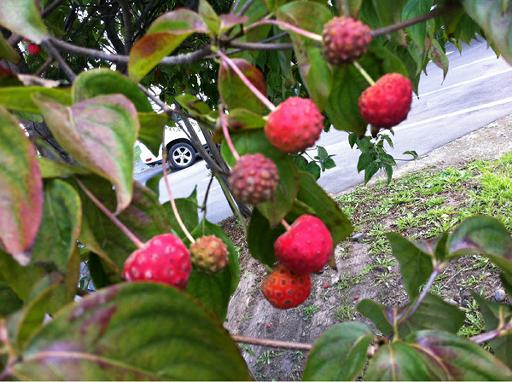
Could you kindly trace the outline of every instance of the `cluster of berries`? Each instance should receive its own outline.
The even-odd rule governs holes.
[[[333,241],[329,230],[319,218],[311,215],[302,215],[274,242],[274,251],[279,263],[262,283],[262,291],[267,300],[275,307],[285,309],[296,307],[307,299],[311,291],[311,274],[320,271],[327,263],[333,252]],[[228,252],[225,243],[215,236],[204,236],[195,241],[188,250],[181,240],[172,234],[162,234],[154,237],[142,248],[132,253],[125,263],[124,276],[129,281],[145,280],[165,283],[180,288],[186,287],[193,264],[199,268],[211,272],[216,272],[227,266]],[[264,131],[269,142],[283,153],[299,153],[314,145],[323,130],[324,117],[312,100],[291,96],[268,115]],[[412,86],[410,80],[399,74],[394,73],[385,75],[363,92],[359,99],[360,113],[367,122],[378,128],[391,128],[406,118],[412,101]],[[272,200],[279,183],[279,170],[272,160],[259,153],[242,155],[233,168],[229,180],[234,194],[240,201],[253,205]],[[347,17],[335,17],[325,25],[323,34],[324,54],[330,64],[339,65],[352,62],[364,54],[373,37],[370,28],[357,20]]]

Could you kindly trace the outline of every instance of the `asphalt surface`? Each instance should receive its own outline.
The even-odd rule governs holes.
[[[444,82],[442,70],[430,63],[427,68],[427,74],[422,76],[419,89],[419,97],[415,98],[407,120],[394,128],[395,134],[393,138],[395,148],[387,150],[397,158],[404,158],[403,151],[414,150],[421,156],[460,137],[480,128],[501,117],[512,113],[512,68],[502,59],[498,59],[485,42],[476,42],[470,46],[466,46],[461,54],[454,48],[448,50],[450,69]],[[350,148],[347,139],[348,133],[332,130],[327,133],[323,133],[318,144],[324,146],[330,154],[335,154],[336,167],[323,173],[318,183],[329,192],[338,193],[363,181],[363,174],[358,174],[356,167],[360,151]],[[189,168],[170,174],[170,182],[175,198],[188,196],[197,184],[199,200],[201,204],[211,174],[202,160]],[[231,212],[220,187],[214,180],[208,199],[207,218],[214,222],[218,222],[230,216]],[[157,167],[137,175],[136,179],[143,182],[159,173],[161,169]],[[163,179],[160,183],[160,202],[168,200]]]

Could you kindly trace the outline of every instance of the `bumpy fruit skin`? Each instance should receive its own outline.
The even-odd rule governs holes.
[[[131,254],[125,262],[124,267],[124,278],[128,281],[147,281],[164,283],[182,289],[186,287],[192,267],[189,252],[179,238],[172,234],[162,234],[154,237],[147,242],[143,248],[137,250]]]
[[[313,146],[319,137],[323,129],[323,124],[324,118],[315,104],[312,100],[298,97],[290,97],[279,105],[275,110],[270,113],[264,129],[265,134],[270,143],[281,151],[288,153],[294,153],[303,151],[307,148]]]
[[[281,263],[290,270],[298,274],[306,274],[320,271],[328,262],[329,258],[333,253],[333,241],[330,232],[323,222],[317,217],[310,215],[302,215],[295,220],[290,229],[277,238],[274,244],[274,248],[275,254]]]
[[[213,235],[199,237],[190,247],[191,257],[192,263],[203,270],[211,272],[217,272],[223,269],[228,264],[228,249],[224,242],[219,238]]]
[[[32,43],[31,42],[28,46],[28,53],[33,56],[37,56],[40,53],[41,49],[39,45]]]
[[[288,309],[293,308],[303,303],[310,295],[312,285],[310,274],[300,275],[296,274],[287,269],[283,265],[278,265],[264,280],[261,286],[262,291],[266,299],[275,307],[281,309]]]
[[[372,39],[371,30],[368,26],[361,22],[350,17],[335,17],[324,25],[323,34],[322,33],[324,55],[329,63],[336,65],[340,65],[344,63],[349,63],[363,55],[367,51],[367,47],[370,43]]]
[[[361,95],[359,99],[359,109],[362,117],[370,124],[377,127],[390,128],[398,124],[406,119],[411,107],[412,99],[412,85],[410,80],[402,75],[397,73],[391,73],[383,76],[372,86],[365,90]]]
[[[229,182],[234,194],[240,201],[254,205],[266,201],[271,200],[278,185],[279,181],[279,175],[278,170],[273,161],[258,153],[256,154],[246,154],[241,157],[233,168],[229,178]]]

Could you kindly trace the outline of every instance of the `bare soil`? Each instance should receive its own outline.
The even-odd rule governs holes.
[[[233,219],[224,220],[223,226],[240,250],[242,274],[238,290],[232,298],[225,326],[233,334],[290,341],[311,343],[330,326],[338,322],[356,319],[368,322],[354,309],[358,302],[368,298],[387,305],[399,305],[407,303],[407,296],[402,286],[397,262],[388,262],[381,265],[376,259],[387,259],[389,256],[384,248],[381,255],[373,246],[376,237],[373,233],[377,223],[371,216],[372,200],[386,197],[386,187],[376,186],[365,188],[365,192],[371,192],[371,198],[354,207],[352,217],[356,230],[352,238],[340,244],[336,249],[337,270],[327,268],[320,274],[315,275],[312,295],[303,306],[285,311],[274,309],[264,298],[260,291],[259,286],[266,272],[265,268],[250,256],[242,231]],[[398,178],[419,170],[425,176],[448,167],[461,168],[475,159],[495,159],[512,150],[512,116],[508,116],[430,153],[426,157],[402,166],[395,172],[394,178]],[[478,291],[489,298],[500,285],[492,264],[482,263],[481,258],[461,258],[442,275],[437,283],[437,290],[449,301],[467,309],[471,299],[467,279],[474,278],[478,280]],[[287,351],[255,346],[241,345],[244,356],[257,380],[299,380],[308,354],[300,351]],[[397,231],[397,221],[407,213],[416,216],[426,210],[414,211],[413,204],[393,205],[379,222],[379,229]],[[468,178],[463,189],[447,187],[435,196],[443,197],[443,206],[458,208],[468,203],[465,191],[477,186]],[[420,238],[428,237],[426,227],[413,226],[400,232],[409,237]]]

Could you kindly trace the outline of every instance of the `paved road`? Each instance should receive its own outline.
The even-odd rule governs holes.
[[[473,131],[501,117],[512,113],[512,68],[502,59],[497,59],[493,51],[487,47],[485,42],[477,42],[463,50],[462,56],[454,49],[449,50],[450,69],[444,82],[441,70],[431,63],[427,68],[427,74],[420,80],[419,98],[415,98],[408,119],[394,129],[395,133],[394,141],[395,149],[390,151],[394,156],[400,157],[405,150],[414,150],[420,155],[426,154],[434,149]],[[329,192],[336,193],[362,182],[362,174],[358,174],[356,168],[359,151],[350,149],[345,132],[332,131],[322,135],[318,143],[325,147],[330,154],[335,154],[336,167],[323,173],[319,183]],[[205,167],[204,161],[200,161],[192,167],[172,174],[170,179],[175,197],[187,196],[197,183],[199,197],[201,201],[209,180],[209,172]],[[216,223],[232,214],[225,200],[219,185],[215,181],[210,192],[207,217]],[[160,170],[155,168],[137,176],[138,180],[144,181]],[[161,202],[168,200],[164,182],[160,181]]]

